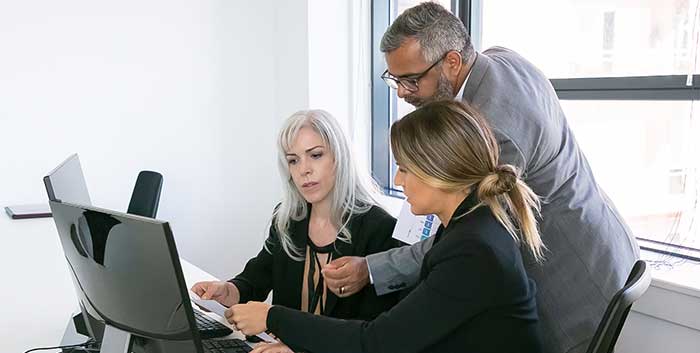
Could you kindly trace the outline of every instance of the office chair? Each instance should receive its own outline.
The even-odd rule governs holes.
[[[157,213],[162,186],[163,182],[163,178],[161,174],[153,171],[141,171],[138,175],[132,194],[127,213],[151,218],[155,218]]]
[[[639,299],[647,290],[651,281],[651,276],[644,261],[638,260],[634,265],[624,287],[615,294],[610,302],[587,350],[587,353],[612,353],[620,333],[633,303]]]

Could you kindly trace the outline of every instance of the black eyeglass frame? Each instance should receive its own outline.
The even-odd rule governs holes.
[[[439,59],[432,64],[427,69],[420,73],[409,75],[411,77],[404,77],[406,76],[398,77],[393,75],[386,69],[380,77],[390,88],[394,89],[398,89],[399,83],[403,88],[412,93],[416,92],[420,89],[419,85],[419,81],[431,70],[439,63],[445,59],[450,52],[455,51],[461,54],[461,50],[449,50]]]

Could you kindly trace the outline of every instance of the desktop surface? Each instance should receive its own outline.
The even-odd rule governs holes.
[[[3,329],[0,329],[0,345],[2,352],[24,352],[30,348],[42,346],[54,346],[60,343],[66,324],[77,307],[76,296],[56,232],[52,218],[45,218],[16,221],[1,213],[0,218],[0,235],[3,239],[3,244],[0,248],[0,274],[5,284],[4,290],[0,291],[0,313]]]

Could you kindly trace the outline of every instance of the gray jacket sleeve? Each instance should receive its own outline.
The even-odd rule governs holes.
[[[370,274],[377,295],[381,295],[415,285],[418,281],[424,255],[431,248],[434,237],[431,237],[412,245],[394,248],[387,251],[366,256]]]

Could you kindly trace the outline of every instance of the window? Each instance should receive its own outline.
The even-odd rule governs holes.
[[[611,77],[661,75],[687,75],[691,67],[691,46],[692,21],[696,0],[540,0],[521,2],[509,0],[489,0],[483,2],[481,39],[482,49],[497,45],[512,49],[529,59],[550,78]],[[698,69],[692,69],[692,73],[699,73]]]
[[[395,92],[390,91],[384,82],[379,78],[386,68],[383,55],[378,48],[384,31],[398,15],[407,9],[426,1],[424,0],[381,0],[373,1],[372,10],[372,49],[373,53],[372,72],[372,158],[372,170],[375,178],[388,194],[400,193],[392,181],[396,171],[396,165],[389,149],[389,126],[400,117],[404,116],[414,110],[413,106],[397,98]],[[455,12],[460,2],[453,0],[440,0],[434,1]]]
[[[700,185],[700,124],[695,101],[700,98],[700,69],[696,64],[698,36],[692,33],[700,31],[699,0],[587,0],[536,0],[525,2],[505,0],[451,2],[451,8],[466,23],[477,51],[496,45],[514,49],[532,62],[549,77],[560,98],[569,123],[599,183],[623,215],[644,248],[700,260],[700,209],[697,204]],[[391,122],[409,112],[413,108],[396,101],[395,92],[389,92],[378,77],[386,66],[377,45],[392,16],[387,16],[384,25],[376,20],[382,6],[375,6],[373,23],[376,43],[373,66],[382,66],[373,72],[373,173],[389,193],[396,192],[391,179],[394,172],[388,145],[388,129]],[[382,3],[389,9],[395,2],[375,0],[375,5]]]
[[[694,178],[693,170],[697,154],[689,149],[697,138],[691,135],[694,129],[691,123],[699,118],[697,112],[692,112],[691,103],[686,101],[590,100],[562,100],[562,106],[567,114],[567,119],[595,175],[597,181],[612,200],[637,237],[654,241],[675,243],[700,248],[699,237],[685,239],[693,218],[697,219],[698,213],[693,214],[691,202],[697,199],[691,183]]]

